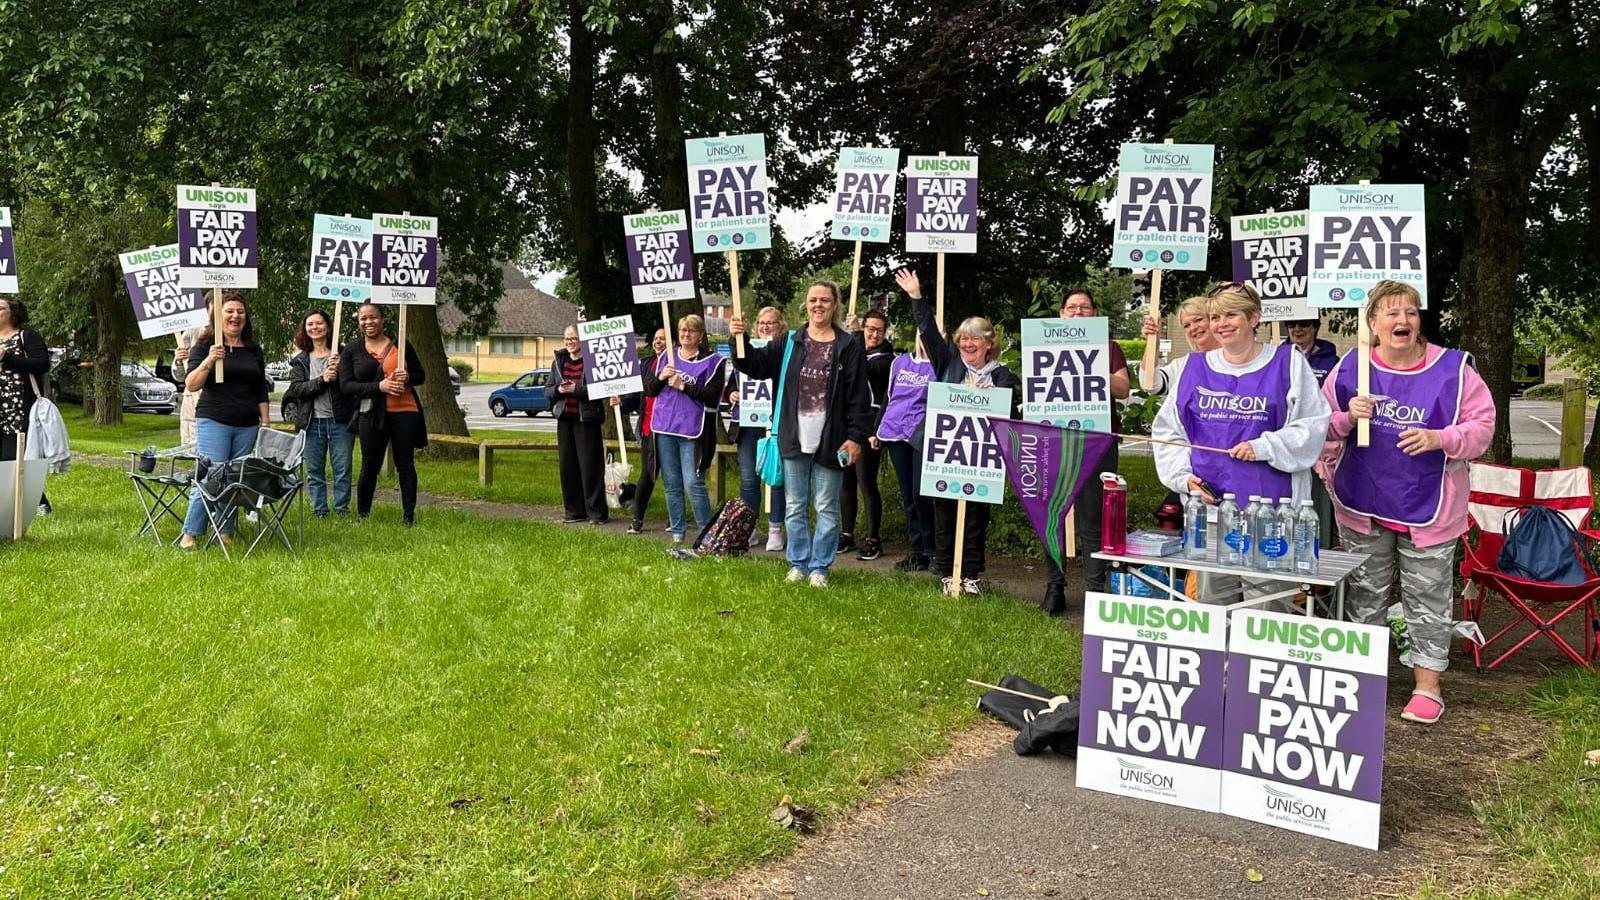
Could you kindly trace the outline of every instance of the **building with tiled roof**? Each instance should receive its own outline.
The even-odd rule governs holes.
[[[445,349],[449,358],[467,360],[478,373],[514,376],[536,369],[546,369],[552,364],[554,351],[560,348],[564,329],[578,320],[577,307],[534,286],[522,272],[509,262],[503,265],[504,292],[498,306],[495,325],[488,335],[480,337],[458,335],[467,320],[446,298],[442,299],[438,311],[441,329],[445,335]]]

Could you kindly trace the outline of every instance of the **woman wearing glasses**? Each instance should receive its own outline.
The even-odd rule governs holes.
[[[1224,492],[1234,494],[1242,508],[1251,496],[1298,501],[1311,496],[1311,468],[1320,454],[1329,423],[1330,408],[1304,355],[1287,345],[1268,346],[1255,339],[1261,315],[1259,295],[1248,285],[1229,281],[1210,291],[1208,307],[1210,329],[1219,346],[1205,353],[1192,353],[1177,362],[1172,401],[1163,405],[1152,427],[1153,438],[1225,449],[1226,453],[1161,444],[1153,445],[1159,479],[1175,492],[1197,493],[1208,505],[1218,504]],[[1236,601],[1240,581],[1231,575],[1202,580],[1201,602],[1224,603]],[[1244,578],[1244,593],[1251,598],[1274,592],[1272,581]]]
[[[590,399],[584,379],[584,362],[581,343],[575,326],[566,326],[563,337],[563,347],[555,352],[545,390],[552,414],[557,419],[557,432],[559,476],[564,506],[564,523],[570,524],[588,521],[596,525],[607,524],[608,512],[605,500],[603,422],[605,411],[601,401]]]

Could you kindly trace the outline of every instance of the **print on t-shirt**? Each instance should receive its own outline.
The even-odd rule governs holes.
[[[829,386],[836,340],[823,342],[809,339],[804,344],[805,349],[800,368],[799,392],[797,396],[797,431],[801,451],[806,454],[813,454],[817,449],[827,411]]]

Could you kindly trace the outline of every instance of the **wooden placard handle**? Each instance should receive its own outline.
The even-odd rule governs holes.
[[[966,524],[967,499],[958,499],[957,506],[951,577],[950,596],[960,597],[961,593],[961,588],[964,548],[964,535]]]
[[[1155,391],[1160,338],[1160,328],[1162,321],[1160,309],[1160,299],[1162,279],[1162,269],[1153,269],[1150,274],[1150,289],[1148,313],[1157,323],[1157,334],[1147,340],[1142,357],[1139,375],[1140,387],[1147,392]]]
[[[614,414],[618,438],[618,444],[621,461],[625,468],[628,467],[628,463],[626,443],[626,437],[620,403],[612,406]]]
[[[1358,320],[1357,373],[1357,394],[1365,399],[1370,394],[1370,370],[1371,338],[1369,325],[1363,309],[1357,307],[1356,312]],[[1357,419],[1357,446],[1363,448],[1370,446],[1371,436],[1370,419]],[[1358,183],[1363,186],[1370,185],[1370,179],[1361,179]]]
[[[213,317],[213,346],[225,346],[225,340],[223,333],[222,292],[220,288],[213,288],[212,293]],[[216,384],[224,384],[224,360],[218,359],[213,368]]]

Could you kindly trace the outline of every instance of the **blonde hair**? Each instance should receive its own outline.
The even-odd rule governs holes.
[[[1385,301],[1399,298],[1399,302],[1408,301],[1420,311],[1422,304],[1420,293],[1415,287],[1408,283],[1391,280],[1381,280],[1372,288],[1362,314],[1370,327],[1375,321],[1378,314],[1385,305]],[[1373,347],[1378,345],[1378,337],[1374,329],[1369,342]],[[1426,338],[1418,332],[1418,344],[1426,344]]]
[[[680,318],[678,325],[680,329],[685,328],[704,334],[706,330],[704,319],[700,315],[691,313]]]
[[[785,317],[781,309],[774,306],[765,306],[758,311],[754,320],[754,324],[758,326],[762,317],[771,312],[776,318],[780,329],[786,327]]]
[[[955,332],[955,338],[970,337],[983,339],[988,341],[990,345],[989,350],[986,356],[986,361],[994,359],[998,354],[999,350],[994,325],[985,317],[973,316],[962,321]]]
[[[1247,284],[1236,282],[1218,284],[1208,295],[1207,310],[1210,315],[1238,312],[1248,315],[1253,314],[1259,315],[1261,311],[1260,298],[1256,290]]]
[[[1202,296],[1192,296],[1183,301],[1178,308],[1177,314],[1181,323],[1184,316],[1197,316],[1204,319],[1209,317],[1209,299]]]

